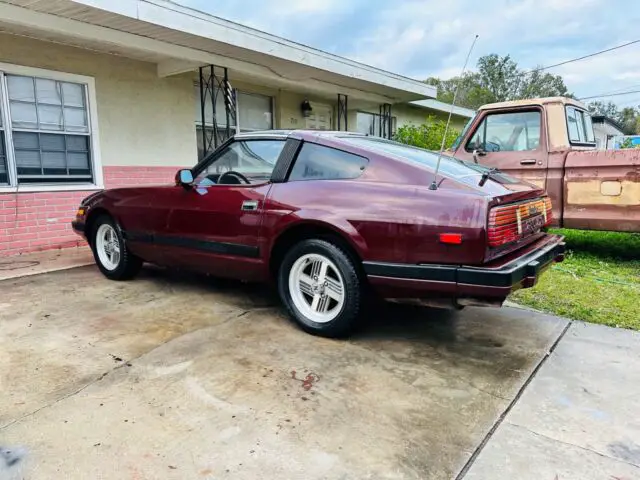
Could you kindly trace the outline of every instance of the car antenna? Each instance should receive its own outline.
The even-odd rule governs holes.
[[[438,190],[437,177],[445,145],[446,139],[449,127],[459,88],[468,63],[469,59],[479,35],[476,34],[466,57],[460,76],[460,80],[457,85],[454,94],[445,129],[442,140],[441,147],[438,155],[436,169],[435,169],[433,181],[429,187],[430,190]]]

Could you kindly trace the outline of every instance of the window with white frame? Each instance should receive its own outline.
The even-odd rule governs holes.
[[[2,106],[0,103],[0,185],[8,185],[9,181],[8,173],[7,160],[5,141],[5,137],[3,119],[2,110]],[[2,97],[0,89],[0,100]]]
[[[380,136],[380,128],[381,116],[378,114],[366,112],[357,112],[356,119],[356,132],[367,134],[374,136]],[[395,134],[397,125],[397,117],[393,116],[391,119],[391,131],[392,135]]]
[[[0,183],[8,184],[13,177],[13,184],[34,186],[95,183],[87,89],[87,84],[57,78],[53,71],[50,76],[29,75],[0,70],[0,150]]]
[[[239,91],[236,90],[236,122],[230,116],[229,127],[231,135],[241,132],[247,132],[273,129],[273,99],[269,96]],[[195,114],[195,120],[197,135],[198,158],[202,160],[204,153],[202,134],[202,118],[201,94],[199,84],[195,84],[196,95]],[[225,107],[222,92],[216,92],[215,112],[216,123],[220,138],[225,138],[227,122]],[[205,105],[205,128],[213,130],[213,112],[211,99]]]

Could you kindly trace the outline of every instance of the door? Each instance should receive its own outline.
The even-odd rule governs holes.
[[[260,248],[260,232],[264,201],[269,191],[271,175],[285,142],[284,138],[257,138],[236,140],[224,147],[194,169],[194,181],[190,188],[176,187],[165,232],[156,240],[170,249],[170,264],[194,268],[218,275],[250,280],[258,278],[263,270]]]
[[[307,118],[305,118],[305,128],[313,130],[332,130],[332,118],[333,108],[329,105],[311,103],[312,110]]]
[[[476,161],[481,164],[499,169],[516,177],[521,178],[542,188],[546,188],[548,161],[544,117],[541,109],[531,108],[524,110],[518,110],[496,113],[486,112],[482,118],[477,124],[467,143],[456,152],[456,157],[470,161]]]

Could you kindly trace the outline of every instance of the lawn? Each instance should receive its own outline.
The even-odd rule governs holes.
[[[563,263],[553,265],[543,276],[536,287],[515,292],[510,298],[511,301],[543,311],[578,320],[618,327],[640,330],[640,234],[634,234],[570,230],[556,230],[552,232],[565,235],[568,248],[568,255]]]

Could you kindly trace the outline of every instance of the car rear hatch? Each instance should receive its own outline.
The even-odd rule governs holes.
[[[552,221],[551,201],[544,190],[532,184],[499,171],[491,170],[478,165],[470,165],[471,168],[478,169],[478,174],[461,179],[454,179],[470,188],[481,192],[489,197],[486,234],[487,246],[484,262],[488,262],[521,248],[537,240],[544,235],[543,229],[549,226]],[[484,182],[480,171],[485,174]]]

